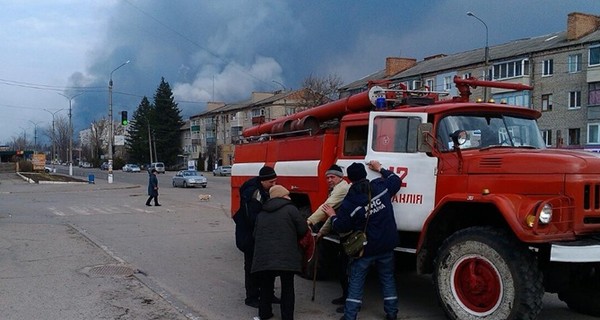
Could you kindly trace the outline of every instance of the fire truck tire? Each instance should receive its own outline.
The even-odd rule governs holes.
[[[565,302],[569,308],[577,312],[597,317],[600,317],[600,293],[598,289],[600,286],[600,264],[585,265],[575,271],[569,282],[569,287],[565,290],[560,291],[558,295],[559,299]]]
[[[436,258],[433,278],[439,301],[447,316],[451,319],[469,320],[478,319],[494,320],[507,319],[535,319],[541,310],[544,291],[542,283],[542,276],[532,253],[509,233],[493,227],[472,227],[456,232],[444,242]]]

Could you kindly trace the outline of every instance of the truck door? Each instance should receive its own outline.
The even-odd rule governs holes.
[[[402,178],[402,186],[399,192],[392,199],[398,230],[420,232],[424,223],[434,206],[436,178],[437,158],[418,151],[418,126],[427,121],[427,114],[423,113],[388,112],[371,112],[369,119],[369,128],[365,161],[374,160],[379,160],[385,168],[392,170]],[[380,175],[367,169],[370,179],[376,178]]]

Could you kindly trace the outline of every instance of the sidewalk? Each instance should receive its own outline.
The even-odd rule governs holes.
[[[29,184],[15,175],[2,173],[0,177],[0,277],[0,302],[1,318],[9,320],[34,319],[80,320],[85,319],[153,319],[183,320],[187,318],[160,296],[141,283],[135,276],[136,270],[108,252],[99,247],[77,229],[60,219],[50,217],[44,212],[31,212],[22,208],[24,200],[34,198],[36,193],[80,190],[111,189],[138,187],[122,183],[109,184],[99,181],[95,184],[74,184],[47,185]]]
[[[88,191],[93,190],[123,189],[136,188],[142,187],[140,185],[118,182],[108,183],[107,179],[98,179],[98,177],[94,177],[94,183],[88,183],[88,177],[75,176],[85,182],[68,183],[58,182],[42,183],[38,184],[34,183],[29,183],[15,173],[0,173],[0,194],[14,192],[24,192],[44,190],[51,190],[55,192],[74,190]]]

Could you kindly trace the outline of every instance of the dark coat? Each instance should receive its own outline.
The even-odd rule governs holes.
[[[150,173],[149,175],[148,190],[148,195],[151,196],[158,196],[158,180],[155,174]]]
[[[332,224],[334,230],[340,233],[359,230],[363,231],[366,223],[367,244],[364,250],[364,256],[371,256],[385,253],[394,249],[399,244],[398,232],[395,220],[393,208],[391,202],[391,197],[399,191],[401,184],[401,179],[391,171],[385,169],[381,169],[382,178],[373,179],[370,183],[366,179],[353,183],[337,211]],[[366,215],[366,209],[369,197],[368,192],[369,185],[371,190],[371,213],[367,224]]]
[[[233,218],[236,225],[235,232],[236,247],[243,252],[254,249],[254,239],[253,234],[256,218],[258,214],[261,210],[264,203],[269,199],[269,192],[263,188],[257,176],[246,181],[239,189],[240,195],[240,207]]]
[[[263,209],[258,215],[254,232],[255,240],[254,258],[252,264],[252,273],[267,270],[301,272],[302,266],[303,253],[298,245],[298,239],[304,235],[308,230],[308,226],[305,219],[300,213],[290,200],[283,198],[273,198],[263,205]]]

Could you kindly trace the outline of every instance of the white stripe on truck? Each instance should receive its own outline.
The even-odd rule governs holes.
[[[278,176],[318,177],[318,170],[319,160],[309,160],[307,161],[280,161],[275,164],[274,169]],[[232,166],[232,176],[257,176],[260,170],[265,165],[264,161],[260,163],[237,163]]]

